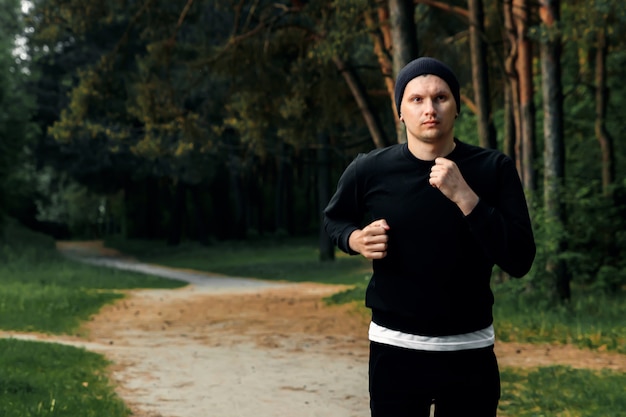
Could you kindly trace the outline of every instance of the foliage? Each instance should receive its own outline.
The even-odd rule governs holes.
[[[555,251],[549,247],[562,238],[567,242],[567,249],[559,253],[559,258],[565,261],[568,271],[572,278],[572,283],[581,285],[593,292],[610,293],[618,291],[626,285],[626,264],[622,258],[615,255],[626,251],[626,243],[622,231],[626,225],[624,221],[624,204],[615,204],[614,200],[601,195],[598,191],[600,187],[597,182],[573,181],[568,184],[561,198],[565,205],[568,215],[567,228],[558,227],[545,219],[542,206],[537,204],[533,209],[533,223],[538,249],[534,267],[530,275],[531,286],[542,294],[554,295],[549,272],[538,267],[545,264],[547,254]],[[623,193],[622,187],[616,187],[615,194],[620,197]]]
[[[532,198],[532,213],[538,251],[531,279],[533,288],[556,302],[552,274],[543,268],[548,261],[548,254],[558,252],[557,259],[564,261],[569,278],[574,285],[581,284],[588,290],[607,293],[619,292],[626,283],[626,265],[623,260],[623,253],[626,248],[622,232],[624,225],[624,180],[626,173],[622,162],[626,156],[625,148],[616,142],[614,148],[615,182],[610,186],[611,196],[605,195],[601,182],[602,159],[600,146],[596,137],[596,116],[594,60],[589,58],[594,50],[598,31],[607,29],[611,45],[619,45],[620,22],[625,18],[623,12],[616,12],[617,3],[610,1],[584,3],[587,13],[579,13],[582,3],[563,5],[563,18],[559,29],[564,37],[562,57],[563,69],[563,86],[565,98],[565,169],[566,177],[558,200],[563,204],[566,220],[564,225],[551,224],[538,197],[544,192],[542,183]],[[623,97],[624,87],[615,77],[624,61],[621,49],[616,47],[609,55],[607,63],[608,103],[606,125],[608,135],[618,138],[623,131],[623,124],[620,120],[618,110],[624,103]],[[543,156],[537,155],[535,165],[540,174],[543,169]],[[556,246],[561,239],[566,242],[565,248],[556,250]],[[541,96],[536,95],[537,108],[541,108]],[[543,126],[538,122],[538,137]],[[542,123],[543,115],[538,114],[538,121]],[[544,146],[540,139],[537,148]]]
[[[121,205],[123,197],[121,193],[113,194],[105,194],[99,193],[78,182],[66,173],[57,171],[49,165],[32,174],[31,182],[35,189],[32,197],[37,209],[36,219],[41,222],[52,225],[62,225],[67,227],[69,235],[64,237],[54,236],[58,238],[79,237],[96,238],[105,233],[119,232],[121,227],[115,220],[123,217]]]
[[[499,412],[506,416],[527,417],[553,417],[570,416],[575,417],[610,416],[626,416],[626,396],[624,396],[624,387],[626,383],[626,375],[608,370],[596,371],[557,366],[532,369],[519,369],[505,368],[501,370],[502,395],[499,406]]]
[[[31,150],[34,161],[9,187],[40,203],[38,209],[11,197],[19,212],[48,220],[69,207],[54,203],[56,196],[71,196],[74,220],[66,220],[75,234],[93,235],[92,230],[106,230],[144,238],[171,237],[170,244],[187,237],[204,242],[253,236],[267,237],[282,231],[290,235],[307,234],[319,226],[318,177],[318,134],[330,135],[331,177],[336,178],[356,153],[373,147],[358,107],[334,60],[341,59],[356,75],[389,137],[395,134],[394,120],[379,59],[389,58],[389,49],[376,56],[372,37],[384,34],[385,22],[379,27],[367,27],[364,15],[375,16],[386,4],[363,0],[265,1],[201,0],[180,3],[155,0],[144,2],[113,0],[87,5],[78,0],[41,0],[26,17],[29,42],[31,85],[39,103],[34,116],[42,133]],[[617,292],[624,283],[624,185],[626,152],[622,142],[614,141],[616,175],[614,200],[604,198],[600,184],[602,161],[595,131],[595,98],[593,53],[599,32],[606,30],[610,47],[607,64],[608,98],[606,129],[615,139],[625,134],[621,114],[626,95],[622,81],[626,66],[625,13],[617,0],[595,0],[590,2],[576,1],[561,5],[561,20],[555,28],[562,37],[562,79],[565,101],[566,176],[562,198],[568,219],[563,228],[547,223],[541,200],[542,185],[530,196],[539,251],[528,289],[552,295],[551,275],[544,269],[555,243],[564,237],[568,247],[557,256],[565,262],[572,281],[596,292]],[[439,2],[420,2],[415,13],[420,54],[437,56],[451,63],[460,79],[464,98],[473,96],[466,21],[462,14],[452,14]],[[484,3],[495,126],[503,131],[504,64],[501,2]],[[36,186],[48,172],[48,166],[80,185],[41,197]],[[460,139],[477,144],[476,121],[470,106],[464,106],[454,130]],[[534,164],[541,179],[543,167],[542,143],[543,114],[537,114],[537,142]],[[531,40],[535,45],[551,34],[538,24],[538,7],[531,8]],[[91,207],[102,207],[101,201],[116,204],[110,229],[102,228],[102,215]],[[539,61],[534,55],[535,87],[540,86]],[[540,89],[536,88],[536,109],[542,109]],[[463,9],[464,1],[447,2]]]
[[[108,363],[102,356],[77,348],[54,344],[30,342],[4,338],[0,343],[0,348],[3,353],[0,358],[0,367],[3,371],[0,377],[0,416],[11,417],[59,416],[110,417],[125,417],[130,415],[130,411],[116,394],[107,379],[106,370]]]
[[[19,12],[20,2],[15,0],[0,0],[0,6],[3,12],[0,18],[0,164],[0,215],[7,214],[13,202],[19,195],[19,188],[14,187],[16,178],[28,155],[25,151],[26,147],[34,132],[34,125],[29,121],[34,105],[32,97],[23,89],[29,77],[28,71],[22,63],[20,56],[23,52],[22,37],[22,20]]]
[[[223,1],[196,1],[186,9],[161,0],[144,4],[110,1],[76,14],[79,4],[72,0],[49,0],[38,4],[31,20],[35,28],[32,42],[38,52],[35,66],[42,69],[42,78],[50,78],[43,69],[69,56],[79,58],[73,70],[60,69],[61,77],[69,87],[69,102],[59,107],[56,116],[47,121],[49,135],[54,136],[60,155],[51,158],[79,182],[106,194],[115,193],[123,187],[127,197],[125,215],[144,210],[142,199],[135,191],[145,182],[158,182],[159,193],[175,195],[177,185],[207,188],[227,193],[226,201],[240,204],[236,211],[245,212],[241,187],[258,186],[253,179],[261,171],[282,186],[282,172],[295,164],[290,154],[314,145],[317,132],[325,127],[341,134],[351,125],[355,107],[339,74],[319,59],[312,49],[324,36],[314,24],[327,18],[324,1],[303,9],[273,2],[261,2],[255,7]],[[216,211],[223,210],[214,199],[204,199],[200,204]],[[165,227],[175,227],[177,213],[167,213]],[[151,224],[144,229],[157,229],[156,234],[162,236],[163,224]],[[228,171],[230,187],[221,185],[224,171]],[[179,203],[167,198],[164,212]],[[273,163],[283,163],[285,167],[273,172]],[[63,155],[81,156],[67,161]],[[337,100],[335,92],[341,92],[342,100]],[[121,32],[118,38],[105,35]],[[277,189],[279,196],[289,191]]]

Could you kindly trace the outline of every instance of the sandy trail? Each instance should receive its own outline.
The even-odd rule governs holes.
[[[170,291],[136,291],[124,302],[108,307],[89,324],[90,340],[108,347],[102,352],[114,361],[113,378],[119,386],[119,393],[131,406],[137,416],[190,417],[213,415],[234,416],[360,416],[367,409],[366,346],[354,338],[353,332],[344,335],[344,326],[362,327],[363,319],[345,307],[329,308],[324,306],[321,297],[332,293],[332,288],[304,285],[229,295],[208,293],[193,287]]]
[[[113,362],[111,376],[119,394],[138,417],[204,417],[212,415],[234,417],[352,417],[369,415],[367,384],[367,328],[369,317],[353,305],[327,306],[322,298],[338,291],[343,287],[312,284],[281,284],[252,280],[240,280],[188,271],[176,271],[180,280],[190,273],[195,284],[177,290],[146,290],[130,291],[125,299],[106,307],[85,326],[89,336],[85,338],[56,337],[28,334],[3,333],[4,337],[15,337],[68,343],[101,353]],[[562,364],[580,368],[626,370],[626,355],[580,350],[570,346],[497,343],[496,349],[501,366],[529,367]],[[120,261],[117,253],[106,253],[107,257]],[[97,251],[97,244],[87,252]]]

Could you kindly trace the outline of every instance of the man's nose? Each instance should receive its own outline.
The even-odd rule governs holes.
[[[436,112],[435,104],[433,100],[431,99],[425,99],[424,102],[424,109],[425,113],[430,114],[435,114]]]

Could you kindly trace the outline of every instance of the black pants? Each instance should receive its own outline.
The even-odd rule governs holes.
[[[495,417],[500,394],[500,376],[496,358],[492,347],[450,352],[430,352],[407,349],[371,342],[370,347],[369,382],[371,417],[429,417],[431,403],[435,403],[435,417],[461,417],[465,416],[488,417]]]

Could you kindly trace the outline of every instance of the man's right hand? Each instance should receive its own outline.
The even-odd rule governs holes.
[[[349,245],[351,249],[359,253],[367,259],[381,259],[385,257],[387,253],[387,247],[388,237],[387,232],[390,228],[385,219],[380,219],[371,223],[362,229],[356,230],[349,235]]]

